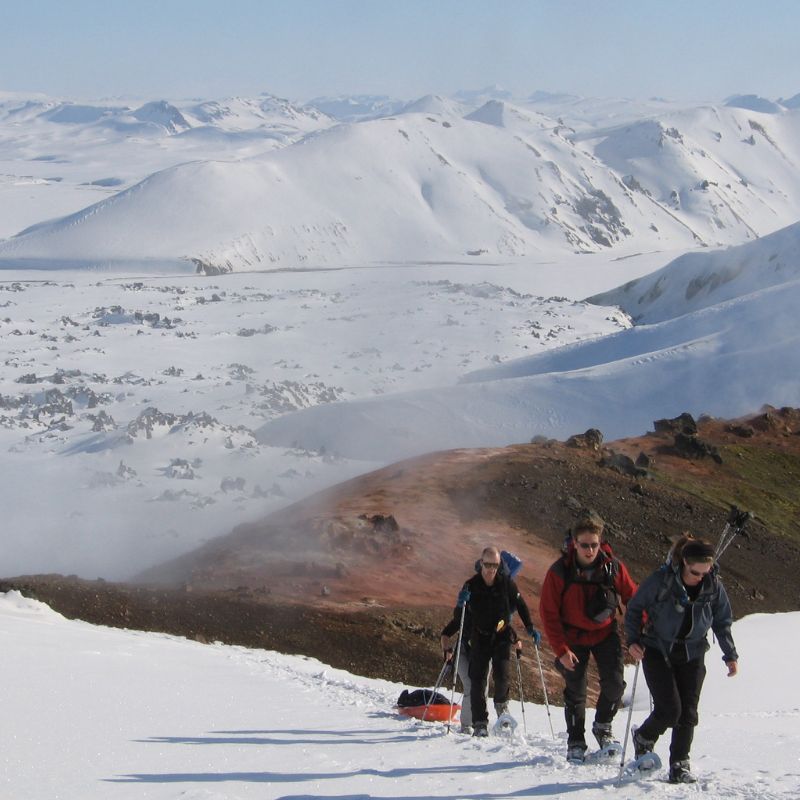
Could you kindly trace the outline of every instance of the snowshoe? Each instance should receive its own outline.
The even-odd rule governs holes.
[[[617,741],[612,739],[608,744],[591,753],[586,754],[585,759],[585,763],[602,764],[614,763],[619,764],[622,754],[622,745]]]
[[[505,712],[499,716],[493,728],[493,733],[496,735],[509,736],[513,735],[518,723],[509,713]]]
[[[622,776],[630,779],[634,779],[650,777],[663,767],[660,757],[655,752],[647,752],[642,755],[637,757],[632,761],[627,764],[623,770]]]

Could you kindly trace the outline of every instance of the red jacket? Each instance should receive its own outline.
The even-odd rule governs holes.
[[[557,659],[574,646],[592,646],[603,640],[611,631],[616,622],[615,615],[600,623],[594,621],[586,615],[587,600],[598,590],[598,583],[587,580],[586,571],[577,568],[573,546],[571,542],[568,552],[550,567],[544,579],[540,600],[540,617],[549,643]],[[614,558],[608,545],[604,543],[595,562],[590,569],[602,569],[611,562],[615,562],[615,574],[613,584],[620,597],[621,602],[626,605],[636,590],[636,585],[622,562]],[[564,592],[566,575],[571,575],[572,579]]]

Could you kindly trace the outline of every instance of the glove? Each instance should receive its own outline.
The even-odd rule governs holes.
[[[541,635],[539,631],[532,626],[527,628],[527,632],[532,639],[535,645],[538,646],[541,642]]]
[[[470,600],[471,594],[469,590],[464,587],[459,593],[457,600],[457,608],[463,608],[468,602]]]

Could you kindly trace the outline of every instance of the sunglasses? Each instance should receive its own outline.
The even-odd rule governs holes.
[[[597,549],[601,546],[599,542],[586,543],[588,542],[576,542],[577,546],[585,550],[592,550]]]
[[[704,577],[709,574],[710,570],[704,571],[698,571],[692,568],[687,563],[687,567],[690,574],[695,577]]]
[[[482,561],[481,564],[483,568],[490,570],[495,570],[499,569],[500,563]]]

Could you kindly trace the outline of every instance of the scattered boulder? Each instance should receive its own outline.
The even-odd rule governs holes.
[[[716,463],[721,464],[723,459],[716,447],[700,440],[696,435],[689,435],[682,433],[675,434],[675,451],[681,456],[688,459],[698,459],[707,457],[711,457]]]
[[[654,421],[654,429],[656,433],[660,433],[693,435],[697,434],[698,430],[697,423],[691,414],[684,412],[677,417],[670,419],[662,419]]]
[[[763,413],[749,420],[750,425],[757,430],[767,432],[774,431],[791,432],[786,420],[786,414],[784,408],[779,411],[767,405]]]
[[[626,455],[609,451],[600,460],[600,466],[612,469],[624,475],[628,475],[636,477],[642,477],[647,475],[647,469],[637,466],[633,459]]]
[[[569,438],[565,444],[569,447],[583,449],[587,449],[595,451],[599,451],[602,445],[603,439],[603,435],[601,431],[594,428],[590,428],[583,434],[574,435]]]
[[[755,430],[752,426],[744,424],[732,424],[725,427],[726,432],[733,433],[733,434],[742,438],[749,438],[755,435]]]
[[[88,414],[87,417],[92,423],[92,432],[104,432],[114,430],[116,425],[112,417],[107,413],[103,409],[97,414]]]

